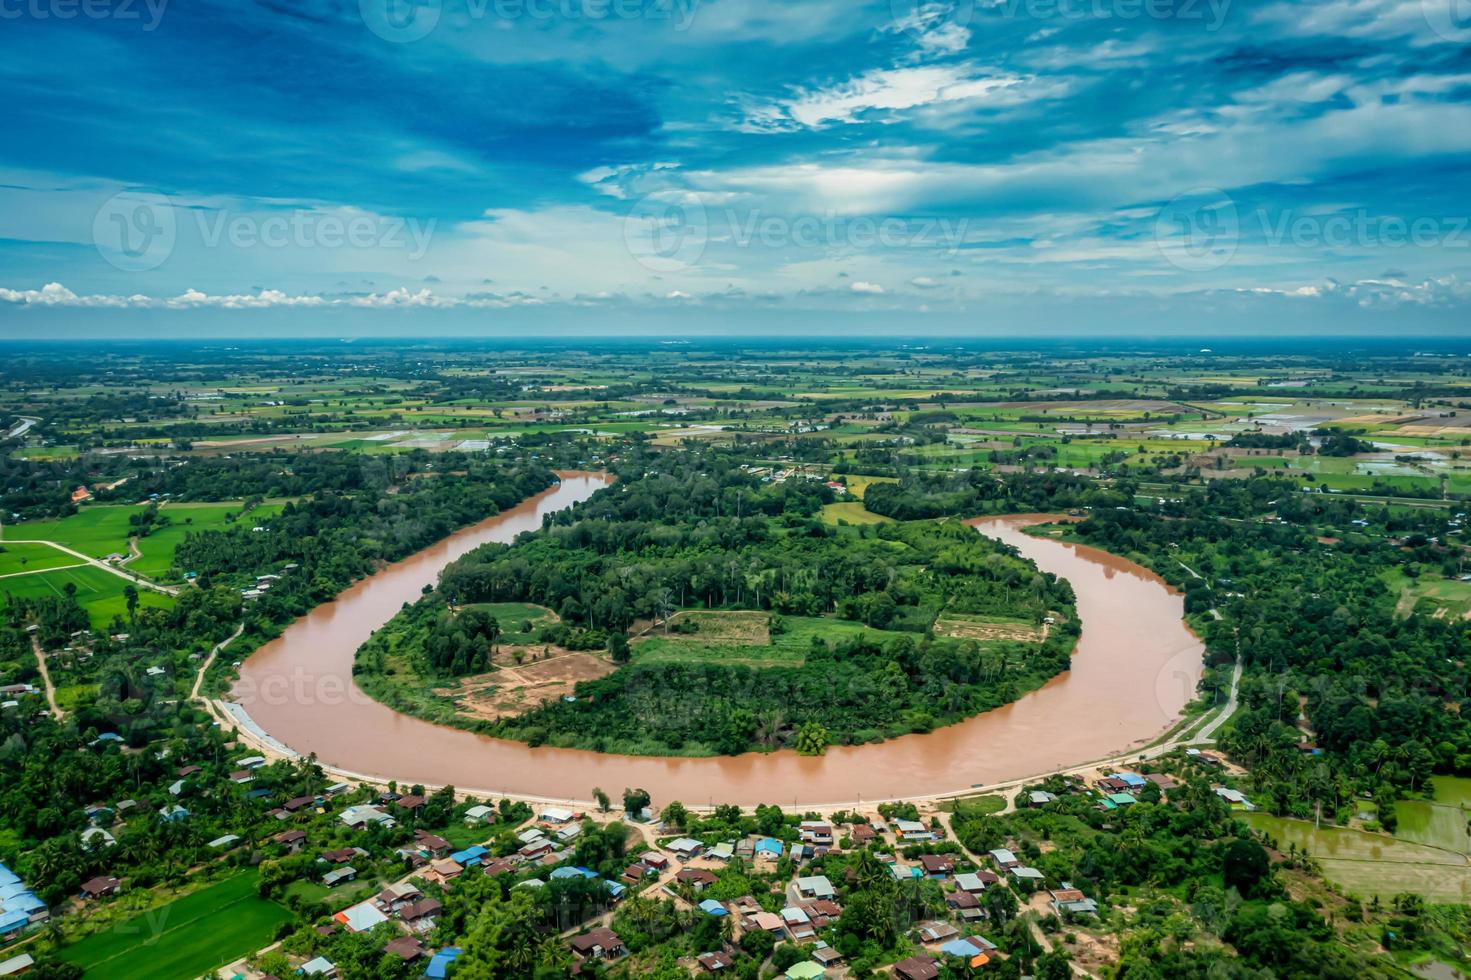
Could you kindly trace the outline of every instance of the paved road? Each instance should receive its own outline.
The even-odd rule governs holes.
[[[241,623],[231,635],[214,646],[197,672],[190,693],[190,700],[198,700],[202,684],[207,671],[214,661],[218,653],[226,646],[241,635],[244,623]]]
[[[1215,732],[1237,711],[1239,686],[1243,671],[1243,663],[1239,658],[1234,667],[1227,701],[1222,711],[1198,731],[1189,741],[1196,743],[1211,741]]]

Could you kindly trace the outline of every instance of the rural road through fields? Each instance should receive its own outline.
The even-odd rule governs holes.
[[[95,558],[53,541],[41,539],[26,539],[6,538],[5,542],[36,544],[45,545],[77,558],[83,563],[94,566],[149,590],[176,597],[179,593],[178,587],[162,585]],[[45,569],[20,574],[38,574],[44,571],[55,571],[60,569]]]

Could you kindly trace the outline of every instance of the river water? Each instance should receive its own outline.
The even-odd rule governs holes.
[[[1149,742],[1170,726],[1192,696],[1201,670],[1203,646],[1184,626],[1182,600],[1158,578],[1136,564],[1094,549],[1024,535],[1020,529],[1043,518],[1039,514],[976,520],[978,531],[1014,545],[1041,567],[1072,582],[1083,629],[1070,670],[1012,704],[937,731],[864,746],[831,748],[823,757],[802,757],[790,751],[692,759],[621,756],[543,747],[490,738],[406,717],[365,696],[351,682],[355,650],[454,559],[487,541],[509,541],[520,532],[540,528],[542,516],[584,499],[607,482],[600,474],[564,474],[561,485],[381,571],[297,620],[247,660],[232,694],[255,724],[281,743],[341,770],[372,777],[537,799],[589,801],[595,786],[617,798],[625,787],[645,787],[659,806],[675,798],[691,805],[768,803],[816,806],[950,793],[1081,764]]]

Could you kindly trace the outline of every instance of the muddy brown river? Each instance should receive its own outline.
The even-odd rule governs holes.
[[[590,496],[606,479],[595,474],[565,474],[560,485],[381,571],[297,620],[245,662],[232,695],[251,727],[300,754],[315,752],[321,762],[341,771],[404,783],[448,784],[484,795],[587,801],[598,786],[616,798],[628,786],[647,788],[658,806],[675,798],[694,806],[723,802],[812,806],[940,795],[1061,769],[1117,754],[1151,741],[1177,720],[1201,673],[1203,645],[1184,625],[1182,600],[1156,576],[1131,562],[1095,549],[1028,536],[1020,530],[1045,515],[1013,516],[975,521],[978,531],[1013,545],[1042,568],[1067,578],[1074,587],[1083,630],[1070,670],[1014,703],[951,726],[874,745],[831,748],[823,757],[802,757],[790,751],[692,759],[623,756],[526,745],[460,731],[399,714],[359,692],[350,679],[355,650],[453,560],[486,541],[508,541],[522,531],[540,528],[542,516]]]

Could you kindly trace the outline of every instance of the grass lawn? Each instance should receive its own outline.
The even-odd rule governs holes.
[[[76,586],[76,599],[88,612],[94,627],[106,627],[115,615],[126,617],[127,608],[124,590],[129,583],[124,579],[94,566],[73,567],[8,578],[0,580],[0,593],[28,598],[46,595],[62,595],[65,585],[70,583]],[[144,588],[137,588],[140,607],[168,608],[173,602],[172,598]]]
[[[867,511],[861,502],[842,502],[823,505],[821,512],[821,518],[824,523],[835,525],[841,520],[853,525],[891,523],[891,518]]]
[[[466,607],[485,612],[495,618],[501,630],[496,645],[524,645],[536,642],[536,632],[543,626],[556,622],[557,618],[553,612],[545,607],[527,603],[478,603]],[[526,624],[531,625],[529,630],[521,629]]]
[[[942,801],[939,808],[945,812],[956,813],[961,811],[976,812],[987,815],[997,814],[1006,808],[1007,801],[1003,796],[995,794],[986,794],[964,797]]]
[[[61,958],[82,967],[86,976],[122,980],[190,980],[270,943],[278,925],[291,919],[291,915],[283,906],[257,897],[257,874],[247,873],[217,883],[80,940],[60,951]]]
[[[759,635],[738,636],[732,631],[718,631],[702,628],[700,633],[682,634],[655,632],[633,644],[633,659],[638,662],[681,662],[704,661],[760,667],[795,667],[803,664],[815,636],[831,644],[863,633],[880,640],[899,635],[893,632],[868,628],[857,622],[825,617],[788,617],[781,617],[783,629],[763,643]],[[735,617],[767,616],[763,613],[690,611],[683,615],[707,618],[724,615]]]
[[[44,544],[31,544],[16,542],[0,543],[0,575],[33,572],[80,563],[80,559]]]

